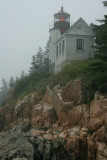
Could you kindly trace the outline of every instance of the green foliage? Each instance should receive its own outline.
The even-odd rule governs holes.
[[[80,79],[81,78],[84,83],[88,84],[89,88],[90,88],[90,92],[92,96],[94,95],[95,91],[99,91],[103,93],[107,93],[107,62],[104,61],[99,59],[95,59],[97,60],[92,60],[76,62],[64,68],[59,74],[55,75],[51,74],[47,72],[38,72],[24,77],[23,79],[19,80],[17,84],[16,84],[14,96],[16,98],[20,96],[24,96],[29,93],[33,91],[38,91],[42,97],[44,95],[46,88],[47,85],[50,85],[51,88],[55,86],[55,85],[59,85],[63,86],[67,84],[70,80]]]
[[[85,74],[84,81],[88,83],[86,84],[89,84],[93,90],[94,91],[99,91],[105,93],[107,92],[107,81],[106,83],[107,75],[107,62],[106,62],[99,60],[92,60],[94,61],[90,61],[84,69],[85,73],[83,74]]]
[[[15,86],[15,82],[13,77],[11,77],[9,83],[9,88],[13,88]]]
[[[44,52],[43,52],[41,47],[39,47],[37,54],[32,56],[32,60],[30,70],[29,72],[31,73],[29,74],[33,74],[37,72],[44,71],[48,71],[49,69],[49,54],[48,56],[49,52],[49,48],[47,47],[46,47]],[[48,47],[48,42],[47,45]]]
[[[52,85],[50,86],[52,87],[57,84],[63,85],[67,84],[68,81],[78,79],[76,78],[81,78],[83,82],[87,83],[91,89],[92,94],[94,94],[95,91],[99,91],[105,93],[107,92],[107,81],[106,83],[107,77],[107,62],[105,62],[101,60],[97,59],[98,60],[92,60],[81,62],[77,62],[66,67],[65,67],[63,71],[58,74],[59,75],[54,76],[54,80],[53,78],[50,84]]]
[[[102,20],[97,20],[102,24],[100,25],[93,25],[93,29],[96,35],[96,47],[95,47],[98,51],[100,54],[101,55],[99,55],[101,59],[103,59],[107,61],[107,15],[104,15],[104,19]],[[107,1],[105,1],[103,2],[105,7],[107,6]]]
[[[105,1],[103,2],[104,6],[107,6],[107,1]]]
[[[20,97],[23,96],[24,96],[32,91],[36,90],[40,92],[42,94],[43,94],[45,89],[46,89],[47,81],[49,77],[49,73],[47,72],[38,72],[33,74],[32,74],[28,76],[26,76],[22,79],[20,79],[17,83],[15,87],[14,98],[16,98],[20,96]]]
[[[6,81],[4,80],[6,79],[2,79],[2,88],[0,88],[0,108],[4,102],[6,97],[7,97],[8,91],[8,86]]]

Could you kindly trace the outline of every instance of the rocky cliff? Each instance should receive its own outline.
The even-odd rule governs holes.
[[[0,160],[63,160],[107,160],[107,94],[103,95],[97,92],[96,92],[93,100],[91,102],[89,90],[89,87],[80,80],[76,80],[74,81],[70,81],[67,85],[62,87],[56,86],[51,90],[48,85],[45,95],[41,101],[40,100],[39,94],[35,92],[26,96],[14,103],[8,104],[0,110]]]

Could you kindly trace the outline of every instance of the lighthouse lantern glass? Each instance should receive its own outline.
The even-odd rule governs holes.
[[[61,17],[61,21],[64,21],[64,19],[65,18]]]

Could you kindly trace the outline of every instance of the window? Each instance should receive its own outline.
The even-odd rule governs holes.
[[[56,46],[56,59],[58,56],[58,46]]]
[[[65,46],[64,41],[63,39],[62,44],[62,53],[64,53]]]
[[[59,49],[59,54],[61,54],[61,44],[60,42]]]
[[[84,49],[84,40],[82,39],[77,39],[77,46],[76,47],[77,51],[82,51],[83,53]]]

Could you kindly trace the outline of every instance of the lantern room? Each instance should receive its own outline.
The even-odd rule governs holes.
[[[70,27],[70,15],[63,10],[63,7],[61,7],[61,9],[58,13],[54,14],[54,27],[55,29],[59,29],[61,34],[61,35],[65,33]]]

